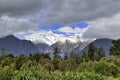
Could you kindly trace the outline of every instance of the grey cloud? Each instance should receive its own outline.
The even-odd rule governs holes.
[[[40,10],[44,7],[45,9],[46,4],[45,6],[46,1],[45,3],[46,0],[0,0],[0,12],[1,16],[3,14],[5,14],[13,16],[17,16],[21,15],[19,16],[24,15],[35,14],[36,12]]]
[[[46,16],[47,17],[43,20],[40,21],[43,22],[45,24],[49,24],[57,22],[60,22],[65,24],[78,23],[76,22],[87,21],[93,20],[103,17],[110,17],[114,15],[120,11],[120,1],[118,0],[60,0],[60,1],[55,3],[58,5],[54,5],[54,2],[50,4],[53,6],[50,6],[46,9],[48,9],[47,11],[44,12],[47,13]],[[50,9],[52,10],[49,11],[49,8]],[[55,0],[57,1],[59,0]]]
[[[23,18],[19,19],[15,18],[6,16],[2,16],[0,19],[0,37],[6,36],[12,34],[20,32],[24,32],[35,28],[37,26],[39,25],[35,22],[31,22],[31,20],[25,19],[21,19]]]
[[[45,14],[45,18],[44,19],[40,19],[40,22],[44,24],[52,24],[56,22],[66,23],[65,24],[80,22],[83,21],[88,21],[103,17],[108,17],[112,16],[120,11],[120,1],[118,0],[0,0],[0,14],[7,13],[5,14],[14,15],[22,15],[27,14],[25,15],[34,14],[38,14],[43,13]]]
[[[107,38],[116,39],[120,38],[120,14],[118,14],[115,16],[107,19],[103,18],[105,19],[99,19],[93,22],[95,23],[91,24],[87,31],[83,34],[84,39],[85,38],[89,38],[87,39],[92,38],[90,39],[96,38]]]
[[[38,27],[37,24],[50,25],[56,23],[70,24],[85,21],[93,21],[100,18],[108,18],[113,16],[120,12],[120,0],[0,0],[0,33],[5,35],[14,33],[23,31],[24,29],[25,31]],[[7,15],[9,19],[9,22],[6,18],[3,22],[4,15]],[[37,17],[41,15],[41,13],[43,17],[41,18]],[[24,17],[27,17],[25,20]],[[22,22],[21,20],[22,18]],[[27,19],[27,23],[26,21]],[[12,26],[11,24],[12,22]],[[13,20],[14,19],[16,20]]]

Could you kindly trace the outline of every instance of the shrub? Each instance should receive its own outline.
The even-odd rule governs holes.
[[[98,62],[94,63],[94,67],[93,67],[95,71],[95,72],[100,73],[107,76],[117,76],[119,73],[119,67],[118,66],[111,63],[106,62],[104,61],[100,61],[102,62]]]
[[[12,80],[16,74],[15,74],[14,70],[9,68],[10,67],[4,67],[6,68],[1,68],[0,71],[0,80]]]
[[[104,61],[98,61],[100,62],[93,61],[95,62],[92,61],[88,61],[90,62],[84,62],[81,64],[80,65],[77,70],[80,72],[89,71],[93,71],[97,73],[102,74],[106,76],[117,76],[118,75],[120,71],[118,66],[114,64]]]

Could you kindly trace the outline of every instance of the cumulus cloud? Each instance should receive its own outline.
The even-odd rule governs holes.
[[[40,9],[42,6],[41,2],[43,1],[40,0],[0,0],[0,15],[3,14],[8,14],[12,16],[21,15],[23,15],[28,14],[26,15],[31,14],[29,13],[37,9],[38,7]]]
[[[4,13],[11,15],[20,15],[25,14],[29,15],[30,13],[33,14],[37,14],[38,16],[42,14],[44,15],[44,19],[40,19],[41,24],[48,24],[59,23],[57,22],[68,24],[84,21],[88,21],[103,17],[108,17],[112,16],[120,11],[120,1],[118,0],[0,0],[0,14]]]
[[[45,11],[46,15],[46,18],[42,19],[41,22],[43,22],[45,24],[49,24],[57,22],[62,22],[60,23],[68,24],[84,21],[89,21],[97,19],[102,17],[106,17],[106,18],[114,15],[120,11],[120,1],[118,0],[56,0],[56,3],[52,2],[54,3],[51,3],[51,6],[47,7],[47,10]],[[55,4],[57,5],[54,5]]]
[[[35,23],[35,21],[42,25],[51,25],[55,23],[70,24],[79,22],[90,21],[94,21],[100,24],[99,21],[95,21],[97,19],[104,18],[108,19],[107,18],[114,16],[118,13],[120,12],[120,0],[0,0],[0,37],[4,34],[4,35],[13,34],[17,32],[26,31],[37,27],[38,23]],[[2,15],[7,15],[7,19],[5,16]],[[79,28],[74,30],[78,30],[79,32]],[[75,31],[73,30],[71,29],[71,31]],[[89,33],[92,34],[94,33]],[[100,21],[102,21],[101,19]]]
[[[62,27],[57,30],[57,31],[62,32],[69,34],[69,33],[78,34],[84,34],[82,33],[86,32],[87,28],[77,28],[79,27],[73,28],[69,26],[64,26],[66,27]]]
[[[37,26],[39,25],[35,22],[27,19],[19,18],[20,19],[16,18],[15,18],[7,16],[2,16],[0,19],[0,37],[1,37],[15,33],[28,31],[29,30],[33,29]]]
[[[99,19],[93,22],[92,23],[88,29],[84,34],[83,37],[86,38],[108,38],[115,39],[120,38],[120,14],[118,14],[110,18],[105,19],[107,18],[105,18]]]

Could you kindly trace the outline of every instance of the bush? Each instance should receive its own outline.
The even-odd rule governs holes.
[[[0,71],[0,80],[12,80],[16,74],[15,74],[14,70],[9,68],[10,67],[4,67],[6,68],[1,68]]]
[[[108,79],[104,76],[100,74],[97,74],[93,72],[81,72],[83,73],[76,72],[70,73],[72,72],[67,72],[69,73],[66,73],[63,79],[64,80],[106,80]]]
[[[120,67],[120,56],[110,56],[107,60],[107,62],[112,63]]]
[[[81,64],[80,65],[78,69],[77,69],[79,72],[90,71],[90,72],[93,71],[97,73],[102,74],[106,76],[117,76],[120,72],[119,67],[117,65],[104,61],[98,61],[100,62],[93,61],[95,62],[90,61],[89,62],[85,62]]]
[[[97,62],[95,63],[93,69],[94,67],[95,72],[100,73],[107,76],[117,76],[119,73],[119,67],[118,66],[111,63],[106,62],[104,61],[100,61],[102,62]]]
[[[84,62],[80,64],[77,70],[77,71],[81,72],[90,71],[88,72],[94,71],[93,68],[93,66],[94,62],[92,61],[87,61],[89,62]]]

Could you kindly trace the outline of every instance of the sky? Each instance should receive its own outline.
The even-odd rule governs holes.
[[[0,37],[2,37],[13,34],[21,39],[25,39],[25,36],[28,36],[38,31],[52,31],[57,34],[61,34],[65,35],[70,34],[82,34],[82,37],[85,38],[89,39],[98,38],[109,38],[116,39],[120,38],[120,4],[120,0],[0,0]]]

